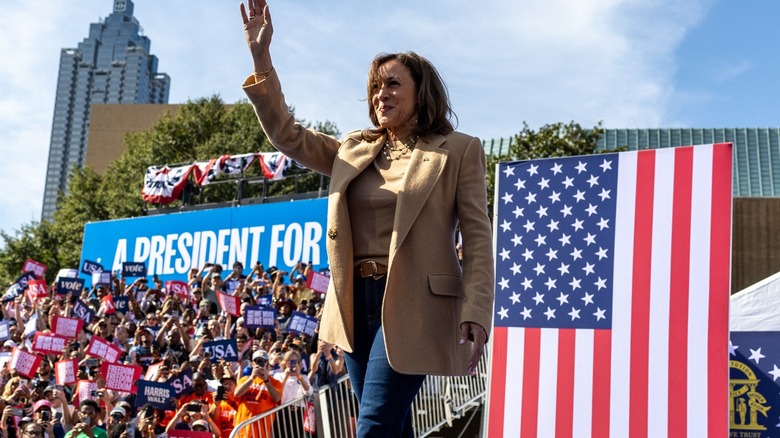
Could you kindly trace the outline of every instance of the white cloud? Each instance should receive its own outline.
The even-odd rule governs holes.
[[[358,1],[314,2],[276,0],[270,4],[275,26],[273,56],[289,103],[306,120],[334,120],[342,131],[366,127],[365,76],[371,58],[378,52],[414,50],[432,60],[447,81],[462,131],[488,138],[514,135],[526,120],[532,126],[572,119],[588,127],[603,119],[607,126],[658,126],[664,123],[669,96],[674,92],[675,51],[688,30],[702,19],[708,0],[680,2],[673,0],[532,0],[516,1],[486,0],[478,3],[463,0],[422,2],[410,0],[382,3]],[[88,34],[89,24],[111,13],[111,0],[81,0],[77,6],[68,2],[49,2],[45,6],[25,0],[5,0],[0,20],[0,37],[5,43],[0,62],[0,146],[14,165],[0,177],[0,185],[16,189],[0,191],[4,214],[0,215],[0,229],[9,231],[40,214],[60,48],[76,46]],[[239,85],[251,70],[251,60],[243,40],[237,3],[205,0],[135,0],[135,15],[152,41],[151,52],[159,57],[159,70],[172,76],[171,104],[217,93],[228,103],[244,97]]]

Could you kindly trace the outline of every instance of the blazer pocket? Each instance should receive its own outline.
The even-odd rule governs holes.
[[[465,293],[461,276],[456,274],[428,274],[429,284],[431,292],[436,295],[456,297],[461,298],[465,298]]]

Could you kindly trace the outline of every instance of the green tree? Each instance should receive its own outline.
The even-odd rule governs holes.
[[[523,122],[523,128],[514,138],[508,154],[500,156],[488,156],[487,184],[488,188],[489,211],[492,211],[495,179],[495,167],[498,162],[503,161],[529,160],[542,158],[586,155],[603,152],[613,152],[617,150],[597,150],[597,144],[604,131],[601,121],[591,129],[582,128],[579,124],[572,121],[566,124],[560,122],[544,125],[535,131],[529,128],[527,123]]]
[[[89,222],[143,215],[150,206],[143,201],[141,193],[145,172],[149,166],[180,165],[205,161],[227,154],[233,155],[245,153],[273,151],[250,105],[245,101],[226,106],[218,96],[190,101],[182,106],[177,114],[167,114],[147,131],[129,134],[125,137],[126,150],[101,175],[90,169],[74,169],[66,194],[61,193],[53,220],[26,224],[13,234],[0,232],[4,244],[0,252],[0,281],[7,284],[18,276],[25,259],[31,258],[48,265],[47,280],[52,281],[60,267],[78,268],[85,224]],[[222,177],[229,183],[205,185],[202,195],[204,202],[230,202],[237,194],[236,182]],[[320,184],[320,177],[312,172],[300,170],[304,175],[298,179],[297,191],[314,191]],[[295,181],[290,178],[269,185],[268,196],[291,193],[295,190]],[[340,136],[337,126],[329,121],[312,123],[300,121],[308,127],[326,134]],[[245,171],[245,176],[262,176],[259,165],[254,165]],[[261,185],[256,183],[245,196],[259,195]],[[182,205],[182,201],[174,201],[173,207]]]

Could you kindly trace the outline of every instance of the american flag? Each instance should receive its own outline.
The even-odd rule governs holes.
[[[731,198],[731,144],[711,145],[505,163],[498,165],[496,176],[496,291],[488,413],[488,437],[609,437],[728,436],[727,358]]]

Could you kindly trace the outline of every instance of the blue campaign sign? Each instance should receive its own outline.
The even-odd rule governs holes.
[[[113,297],[114,305],[117,312],[125,313],[128,311],[129,305],[129,297],[125,296],[115,296],[117,297]]]
[[[81,278],[60,278],[57,282],[56,289],[58,294],[66,294],[70,293],[76,296],[80,295],[84,287],[85,281]]]
[[[146,277],[146,268],[145,263],[141,262],[123,262],[122,265],[122,277],[125,278]]]
[[[82,257],[81,270],[82,273],[91,276],[95,272],[100,272],[104,271],[104,267],[100,263],[88,260],[87,260]]]
[[[239,261],[245,268],[243,274],[247,275],[258,260],[268,267],[275,266],[281,270],[291,271],[299,261],[311,261],[315,269],[328,266],[325,244],[326,229],[327,199],[319,199],[223,208],[90,223],[85,226],[81,257],[82,265],[89,260],[102,260],[108,272],[122,269],[122,263],[129,261],[146,264],[147,275],[157,275],[163,283],[169,280],[186,281],[189,270],[193,268],[199,269],[207,262],[222,265],[223,271],[230,271],[234,262]]]
[[[0,321],[0,341],[4,341],[10,338],[10,321]]]
[[[136,397],[135,404],[138,408],[149,402],[154,408],[172,411],[175,410],[176,401],[174,387],[168,383],[155,382],[144,380],[138,380],[137,385],[138,390]]]
[[[258,304],[261,306],[267,307],[271,305],[273,301],[273,294],[268,294],[266,295],[260,296],[257,300]]]
[[[192,368],[187,368],[186,370],[181,372],[174,377],[170,378],[167,382],[169,384],[174,388],[175,397],[178,398],[188,395],[193,392],[193,378],[192,380],[193,373]]]
[[[91,323],[96,314],[91,308],[86,305],[82,300],[78,299],[75,304],[72,310],[74,317],[84,320],[87,325]]]
[[[205,354],[209,356],[212,363],[222,359],[229,362],[234,362],[238,361],[238,352],[236,339],[227,339],[229,340],[224,340],[208,342],[203,344]]]
[[[257,328],[272,329],[276,328],[276,321],[277,313],[275,309],[262,306],[246,306],[244,313],[244,321],[247,328],[253,329]]]
[[[318,322],[316,317],[309,316],[301,312],[293,311],[287,328],[290,333],[299,334],[305,334],[309,336],[313,336],[318,325]]]

